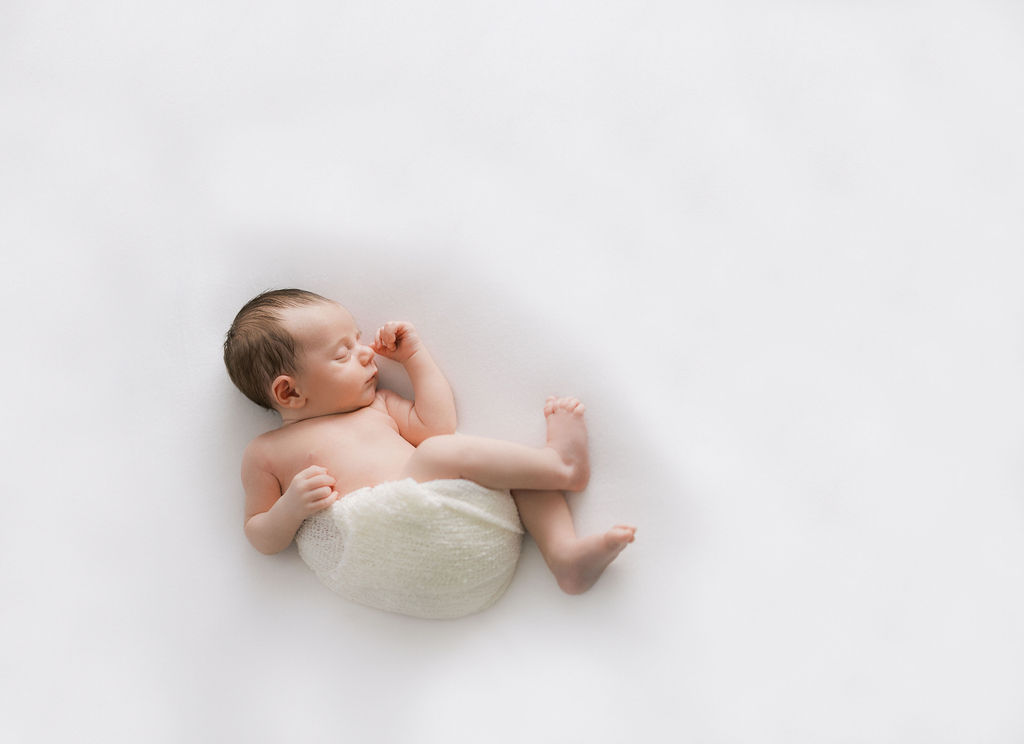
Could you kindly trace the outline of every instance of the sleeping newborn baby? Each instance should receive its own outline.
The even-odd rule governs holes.
[[[243,454],[242,477],[246,500],[245,534],[254,547],[266,554],[281,552],[296,540],[301,557],[331,589],[355,601],[385,610],[423,617],[457,617],[485,609],[499,598],[510,582],[519,554],[523,526],[533,536],[561,589],[574,595],[586,591],[634,536],[635,528],[619,524],[602,534],[577,538],[563,492],[583,490],[590,476],[583,404],[571,397],[546,400],[547,442],[542,448],[455,433],[456,414],[452,390],[410,323],[388,322],[366,344],[351,314],[339,304],[305,290],[287,289],[262,293],[240,309],[225,340],[224,357],[231,380],[251,401],[281,414],[282,426],[253,439]],[[413,385],[413,401],[377,387],[376,355],[402,363]]]

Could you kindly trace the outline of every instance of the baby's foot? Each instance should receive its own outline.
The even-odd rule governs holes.
[[[604,534],[595,535],[577,540],[575,545],[564,556],[552,561],[551,568],[560,586],[567,594],[581,594],[594,585],[606,568],[628,544],[635,540],[636,527],[624,525],[617,525]]]
[[[586,425],[583,419],[584,405],[575,398],[556,398],[552,396],[547,399],[544,410],[547,421],[547,446],[555,450],[567,467],[567,480],[561,490],[580,491],[586,487],[590,475]]]

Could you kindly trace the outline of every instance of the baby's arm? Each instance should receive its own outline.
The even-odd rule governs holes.
[[[410,402],[391,392],[385,390],[385,401],[389,415],[395,420],[403,437],[415,445],[432,436],[454,433],[457,421],[453,394],[450,386],[443,374],[432,358],[411,324],[404,322],[389,322],[378,330],[372,346],[375,353],[403,364],[413,386],[414,402]]]
[[[251,544],[259,551],[266,554],[278,553],[288,547],[305,518],[329,506],[340,497],[334,489],[335,479],[321,466],[310,466],[296,475],[283,495],[277,478],[270,472],[258,446],[250,445],[243,457],[242,478],[246,496],[245,533]]]

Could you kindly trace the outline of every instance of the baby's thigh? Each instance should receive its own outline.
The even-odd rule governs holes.
[[[402,478],[411,478],[419,482],[447,478],[461,478],[463,467],[469,454],[468,439],[460,434],[433,436],[423,441],[410,456],[405,465]]]

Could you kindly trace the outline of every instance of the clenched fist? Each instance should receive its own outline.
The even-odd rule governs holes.
[[[335,488],[336,481],[324,467],[311,465],[295,475],[278,504],[299,519],[304,519],[330,506],[340,497]]]
[[[392,321],[384,324],[377,332],[371,347],[376,354],[403,364],[423,346],[413,325],[404,321]]]

